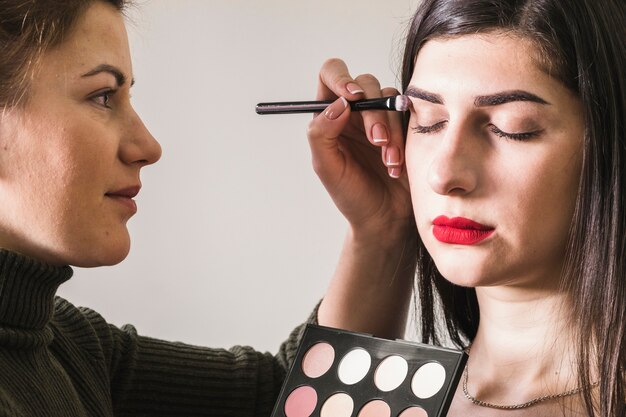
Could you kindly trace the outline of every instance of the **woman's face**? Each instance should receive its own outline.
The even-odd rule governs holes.
[[[509,285],[538,288],[553,288],[558,281],[576,198],[582,162],[583,120],[581,102],[575,95],[538,66],[533,45],[520,38],[495,33],[429,41],[420,50],[407,94],[411,96],[412,105],[406,148],[406,160],[416,221],[421,238],[443,276],[458,285],[469,286]]]
[[[61,45],[43,55],[38,72],[31,82],[28,101],[22,106],[5,110],[0,117],[0,247],[8,248],[53,264],[70,264],[80,266],[110,265],[121,261],[127,255],[130,243],[126,223],[137,212],[133,198],[140,190],[140,168],[158,161],[161,153],[160,146],[150,134],[130,104],[130,89],[132,82],[132,70],[127,36],[122,15],[109,5],[97,1],[84,14],[75,29]]]

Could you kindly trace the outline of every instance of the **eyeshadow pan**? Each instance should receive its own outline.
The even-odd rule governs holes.
[[[335,350],[331,345],[325,342],[321,342],[312,346],[303,357],[302,366],[303,373],[310,378],[318,378],[323,375],[329,370],[333,363],[335,355]]]
[[[423,408],[419,407],[410,407],[403,411],[402,412],[399,416],[400,417],[428,417],[428,414]]]
[[[391,410],[388,404],[381,400],[373,400],[366,404],[360,411],[357,417],[391,417]]]
[[[420,367],[415,373],[412,380],[411,387],[412,391],[418,398],[425,399],[429,398],[438,393],[445,383],[446,375],[445,368],[440,364],[436,362],[429,362]]]
[[[287,417],[309,417],[313,412],[317,404],[317,394],[314,388],[307,386],[300,386],[291,392],[285,403],[284,411]]]
[[[371,356],[367,351],[361,348],[357,348],[347,353],[340,362],[338,370],[338,377],[345,385],[352,385],[362,380],[368,372],[371,365]]]
[[[387,357],[380,363],[375,372],[374,379],[375,384],[381,391],[386,392],[394,390],[400,386],[406,377],[408,372],[408,362],[402,357],[397,355],[393,355]]]
[[[352,332],[308,323],[301,337],[300,344],[270,417],[446,417],[467,360],[467,354],[463,351],[401,340],[390,340],[367,334]]]
[[[328,398],[322,407],[320,413],[320,417],[350,417],[354,408],[354,401],[348,394],[344,393],[337,393]]]

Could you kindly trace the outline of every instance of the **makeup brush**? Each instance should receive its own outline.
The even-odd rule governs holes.
[[[258,103],[256,106],[256,113],[261,114],[307,113],[322,112],[333,100],[328,101],[305,101],[283,102],[274,102]],[[352,111],[381,110],[396,111],[403,112],[408,110],[410,101],[408,97],[403,95],[398,95],[371,99],[367,99],[348,102]]]

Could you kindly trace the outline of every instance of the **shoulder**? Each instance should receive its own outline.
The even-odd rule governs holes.
[[[54,344],[59,347],[67,349],[77,349],[89,355],[94,359],[109,361],[116,347],[122,341],[137,335],[133,326],[127,325],[120,329],[108,323],[101,314],[89,308],[76,306],[70,302],[60,297],[56,297],[54,313],[51,323],[51,327],[54,334]]]

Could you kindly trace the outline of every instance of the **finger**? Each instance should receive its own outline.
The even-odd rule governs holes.
[[[313,168],[316,173],[324,185],[328,188],[334,183],[336,183],[338,178],[344,170],[345,164],[345,156],[339,148],[339,143],[338,138],[345,127],[350,117],[350,110],[346,98],[340,97],[327,107],[327,109],[312,119],[307,128],[307,135],[312,155]]]
[[[405,142],[402,119],[402,113],[398,112],[387,112],[389,131],[389,138],[383,158],[383,160],[388,169],[388,174],[394,178],[399,178],[404,168],[404,156]],[[399,94],[397,90],[393,88],[387,88],[382,91],[383,96],[390,96]]]
[[[351,76],[345,62],[337,58],[332,58],[325,61],[320,70],[317,94],[316,99],[321,100],[333,99],[339,97],[345,97],[349,100],[354,100],[362,98],[363,89]]]
[[[367,138],[374,146],[388,146],[391,133],[389,122],[389,118],[388,111],[374,110],[362,112],[363,123]],[[380,84],[377,78],[370,74],[364,74],[357,77],[356,80],[365,90],[364,94],[366,99],[373,99],[382,97],[388,95],[396,95],[398,90],[392,89],[381,90]]]
[[[393,178],[399,178],[404,169],[404,142],[401,119],[399,114],[391,114],[389,118],[391,133],[385,156],[385,164],[387,168],[389,176]]]
[[[361,115],[363,119],[363,123],[366,136],[371,143],[376,146],[387,146],[389,133],[387,119],[385,112],[377,111],[362,111]],[[380,83],[376,77],[370,74],[361,74],[355,79],[364,89],[364,95],[366,99],[373,99],[382,97]]]

